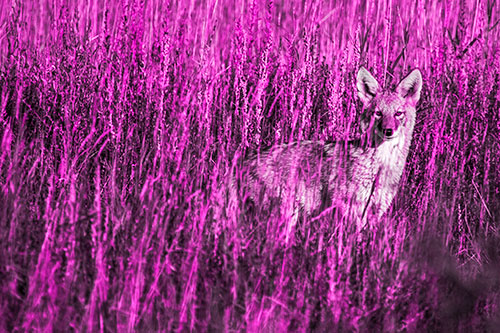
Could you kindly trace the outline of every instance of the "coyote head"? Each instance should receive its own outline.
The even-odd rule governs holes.
[[[379,84],[369,71],[362,67],[358,70],[357,81],[358,96],[364,104],[365,111],[361,118],[361,122],[362,130],[383,140],[391,140],[400,136],[410,126],[412,131],[415,118],[415,107],[420,97],[420,93],[422,86],[422,77],[419,70],[415,69],[400,82],[394,92],[386,91],[380,89]]]

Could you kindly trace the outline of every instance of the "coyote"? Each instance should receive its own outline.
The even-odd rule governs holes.
[[[305,141],[275,146],[256,153],[242,161],[239,169],[241,173],[231,177],[229,195],[238,198],[240,203],[247,205],[251,202],[260,209],[271,206],[278,207],[282,216],[287,214],[295,223],[300,213],[313,218],[326,211],[334,212],[363,228],[369,220],[380,218],[388,209],[397,191],[410,146],[416,115],[415,107],[419,99],[422,86],[422,77],[419,70],[415,69],[401,81],[394,92],[382,90],[376,80],[367,69],[361,67],[357,74],[357,83],[358,95],[364,106],[364,112],[361,117],[362,134],[359,138],[347,141],[327,142]]]

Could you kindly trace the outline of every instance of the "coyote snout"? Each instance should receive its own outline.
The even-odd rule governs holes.
[[[379,218],[387,211],[397,191],[410,146],[416,115],[415,107],[419,99],[422,86],[422,77],[419,70],[414,70],[401,81],[394,92],[381,89],[377,81],[365,68],[361,68],[357,75],[357,83],[358,95],[364,105],[364,112],[361,117],[362,136],[354,140],[324,143],[308,141],[275,146],[256,153],[241,162],[241,173],[231,178],[229,197],[245,204],[252,202],[257,207],[278,206],[282,215],[288,215],[294,222],[299,214],[311,217],[319,214],[327,208],[335,211],[338,216],[363,225],[372,218]]]

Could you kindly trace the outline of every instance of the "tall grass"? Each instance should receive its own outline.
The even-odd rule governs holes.
[[[0,291],[0,327],[2,331],[284,331],[436,331],[493,331],[500,326],[500,51],[500,2],[489,0],[445,2],[400,0],[374,1],[135,1],[98,0],[78,2],[0,0]],[[398,193],[389,213],[362,237],[327,216],[298,223],[289,242],[283,240],[283,217],[245,214],[237,207],[224,207],[226,181],[237,157],[255,149],[298,140],[333,140],[357,135],[359,110],[353,74],[364,65],[388,88],[412,68],[419,67],[425,78],[411,150]]]

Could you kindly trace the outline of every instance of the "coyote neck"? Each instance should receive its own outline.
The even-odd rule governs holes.
[[[368,216],[374,216],[381,217],[389,207],[397,191],[399,182],[405,165],[411,141],[414,121],[409,121],[405,129],[397,139],[383,141],[376,139],[371,139],[367,136],[345,143],[338,152],[344,155],[339,159],[343,165],[338,165],[338,173],[333,172],[340,183],[329,183],[332,188],[341,184],[345,185],[337,187],[342,193],[338,193],[344,197],[344,201],[350,208],[353,213],[363,220]]]
[[[379,139],[372,139],[371,141],[360,139],[365,142],[370,142],[367,144],[359,144],[356,142],[348,143],[348,156],[352,156],[352,160],[353,174],[357,174],[361,175],[365,173],[364,169],[370,170],[370,174],[377,174],[384,179],[390,179],[391,177],[398,176],[398,180],[402,173],[406,160],[408,154],[412,136],[413,126],[408,126],[407,130],[400,135],[397,139],[386,141],[382,141]]]

